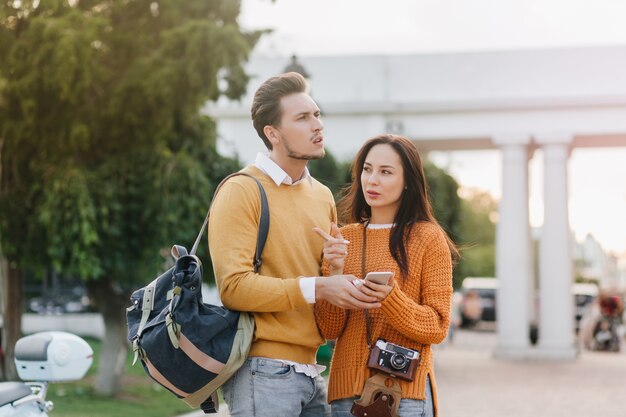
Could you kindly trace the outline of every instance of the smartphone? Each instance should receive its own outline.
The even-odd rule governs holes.
[[[364,279],[378,284],[388,285],[391,278],[393,277],[394,273],[392,272],[369,272]]]

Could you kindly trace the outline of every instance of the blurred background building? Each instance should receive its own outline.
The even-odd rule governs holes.
[[[623,288],[626,284],[620,271],[619,262],[619,258],[613,254],[607,253],[601,245],[592,235],[588,234],[582,242],[575,241],[573,254],[576,276],[586,280],[598,282],[601,287],[608,288]]]

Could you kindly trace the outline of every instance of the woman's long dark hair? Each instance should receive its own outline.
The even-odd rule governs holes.
[[[418,222],[429,222],[439,226],[433,214],[429,196],[429,190],[422,164],[417,148],[410,140],[400,136],[388,134],[383,134],[368,140],[360,149],[352,166],[352,182],[344,191],[344,196],[337,205],[340,219],[344,223],[367,222],[371,217],[371,209],[364,197],[361,181],[361,173],[367,156],[373,147],[380,144],[386,144],[392,147],[400,157],[402,163],[406,188],[403,192],[398,210],[395,217],[389,244],[390,251],[393,257],[398,264],[404,277],[408,276],[408,263],[405,244],[413,225]],[[453,261],[458,258],[458,252],[454,244],[446,235]]]

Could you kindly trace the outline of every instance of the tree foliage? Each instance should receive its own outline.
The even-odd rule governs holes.
[[[351,181],[351,165],[352,161],[341,162],[337,160],[331,151],[327,149],[324,158],[316,160],[309,161],[308,168],[312,176],[325,185],[332,191],[336,200],[340,198],[342,191]]]
[[[212,180],[237,165],[221,161],[215,151],[213,125],[197,111],[206,100],[243,93],[247,79],[240,68],[252,44],[250,36],[241,33],[236,22],[240,4],[234,1],[81,1],[72,6],[63,1],[23,2],[20,7],[2,6],[2,55],[9,58],[2,63],[3,101],[7,108],[3,119],[2,192],[4,251],[10,259],[29,259],[28,264],[93,279],[127,270],[129,254],[140,259],[175,232],[188,238],[188,226],[195,225],[209,203]],[[220,77],[232,81],[223,88],[217,88]],[[21,218],[20,227],[10,227]]]
[[[460,234],[461,200],[458,195],[458,184],[455,179],[444,170],[429,162],[427,162],[424,167],[425,173],[430,190],[430,196],[435,216],[437,220],[448,234],[453,241],[457,242]]]
[[[223,95],[237,99],[245,90],[248,80],[242,66],[260,33],[243,33],[237,22],[241,2],[232,0],[73,0],[20,1],[0,2],[0,132],[0,242],[6,258],[19,267],[41,274],[52,268],[62,275],[108,282],[111,289],[131,288],[156,273],[163,260],[159,250],[175,242],[189,245],[199,230],[217,180],[238,168],[238,161],[221,158],[216,151],[214,124],[199,112],[202,105]],[[120,303],[100,299],[101,308]]]
[[[495,237],[496,227],[494,221],[497,210],[497,203],[488,192],[477,190],[466,190],[462,203],[458,243],[460,244],[462,253],[462,260],[455,274],[455,288],[460,287],[462,279],[468,276],[489,277],[495,276]]]

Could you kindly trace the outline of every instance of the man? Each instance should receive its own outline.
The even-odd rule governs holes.
[[[271,221],[267,241],[262,255],[263,263],[258,273],[254,273],[253,262],[257,237],[260,202],[257,185],[249,177],[236,176],[224,184],[213,203],[209,226],[209,243],[215,274],[223,303],[229,309],[253,312],[256,326],[248,361],[222,388],[232,416],[326,416],[330,414],[320,367],[315,364],[316,350],[324,342],[315,323],[313,308],[314,301],[323,299],[343,308],[375,308],[380,306],[376,299],[364,295],[351,282],[354,276],[319,277],[324,243],[313,230],[314,226],[329,231],[336,220],[336,211],[331,191],[309,175],[307,161],[324,157],[324,140],[319,108],[307,93],[307,82],[298,73],[287,73],[267,80],[255,93],[251,113],[254,127],[268,149],[269,155],[259,154],[254,164],[243,169],[261,181],[267,194]]]

